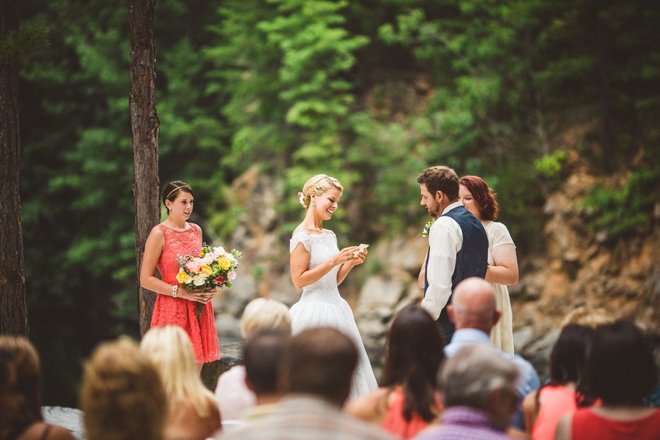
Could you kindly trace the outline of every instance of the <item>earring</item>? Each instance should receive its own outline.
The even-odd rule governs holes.
[[[315,209],[316,208],[316,204],[315,203],[311,206]]]

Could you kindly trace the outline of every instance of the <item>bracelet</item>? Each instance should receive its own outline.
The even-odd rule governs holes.
[[[178,286],[179,285],[174,285],[172,288],[172,296],[173,298],[177,298]]]

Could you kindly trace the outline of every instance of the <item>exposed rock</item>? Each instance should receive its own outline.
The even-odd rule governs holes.
[[[613,243],[607,232],[593,232],[587,227],[581,202],[598,182],[619,177],[596,177],[584,171],[585,167],[578,164],[561,189],[547,198],[544,211],[549,217],[544,229],[541,249],[534,255],[519,255],[520,281],[509,290],[512,300],[516,351],[532,361],[542,377],[546,377],[549,352],[557,337],[560,324],[568,312],[579,306],[606,309],[614,318],[630,318],[656,338],[660,339],[660,248],[659,213],[651,230]],[[242,217],[231,241],[244,255],[240,275],[234,287],[227,289],[215,305],[219,315],[219,328],[235,339],[238,320],[247,301],[259,295],[277,299],[290,306],[299,299],[300,293],[291,283],[288,265],[289,256],[288,241],[280,238],[281,225],[274,214],[276,204],[281,202],[281,184],[251,168],[235,185],[238,200],[249,215]],[[372,243],[364,267],[356,267],[340,287],[340,292],[354,309],[355,317],[368,353],[378,377],[384,354],[388,325],[394,313],[406,305],[419,302],[423,292],[417,285],[417,275],[423,263],[427,247],[426,239],[418,235],[419,231],[402,231],[397,235]],[[580,131],[576,130],[569,135],[578,140]]]

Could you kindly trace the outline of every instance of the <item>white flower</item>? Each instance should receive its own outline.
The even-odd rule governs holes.
[[[203,274],[197,274],[193,279],[193,284],[196,286],[203,286],[206,282],[207,276]]]
[[[226,253],[225,249],[221,246],[219,246],[214,248],[213,247],[213,252],[218,256]]]
[[[233,281],[236,277],[236,272],[232,269],[233,270],[229,270],[227,274],[227,277],[229,281]]]

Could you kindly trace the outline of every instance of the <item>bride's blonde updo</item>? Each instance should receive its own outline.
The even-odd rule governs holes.
[[[326,191],[331,188],[336,188],[343,192],[343,188],[338,180],[325,174],[319,174],[310,178],[305,184],[301,194],[300,201],[304,208],[307,209],[310,203],[312,192],[318,196],[322,195]]]

